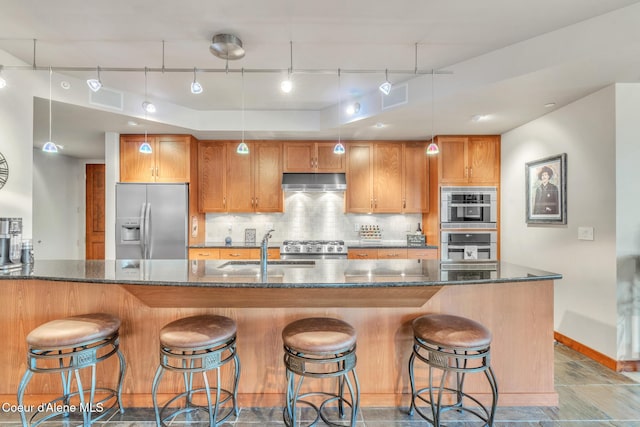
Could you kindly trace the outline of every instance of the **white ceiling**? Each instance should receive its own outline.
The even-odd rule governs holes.
[[[70,101],[53,103],[54,142],[65,145],[65,155],[94,159],[104,157],[104,133],[185,132],[200,138],[240,138],[244,129],[246,138],[428,139],[431,134],[501,134],[614,82],[640,82],[640,5],[638,0],[539,0],[535,1],[475,0],[398,0],[394,2],[371,0],[268,0],[223,1],[171,0],[113,0],[105,3],[91,0],[24,1],[0,0],[0,48],[32,66],[36,39],[36,63],[38,67],[125,68],[207,69],[196,76],[206,90],[201,96],[189,92],[193,72],[147,72],[147,97],[166,111],[145,122],[141,108],[108,109],[92,108]],[[101,78],[106,88],[123,92],[125,97],[144,99],[144,72],[102,71]],[[245,58],[227,63],[208,52],[212,35],[227,32],[242,39],[246,52]],[[384,79],[384,69],[393,83],[408,82],[409,103],[382,111],[377,87]],[[48,99],[35,98],[34,146],[40,147],[48,137]],[[70,81],[74,90],[88,91],[82,80],[96,75],[95,71],[57,71],[55,82]],[[291,94],[280,93],[279,84],[292,60],[295,89]],[[358,100],[364,108],[357,118],[338,117],[337,109]],[[477,114],[490,114],[490,120],[475,123],[470,118]],[[132,116],[143,126],[126,125]],[[7,69],[3,73],[7,79],[15,71]],[[168,118],[167,111],[181,112]],[[438,70],[435,76],[423,73]],[[556,107],[543,107],[552,101]]]

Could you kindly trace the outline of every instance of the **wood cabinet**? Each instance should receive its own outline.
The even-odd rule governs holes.
[[[190,181],[190,149],[192,137],[188,135],[147,135],[146,140],[144,135],[122,135],[120,139],[120,182],[156,182],[169,183]],[[138,150],[145,140],[149,143],[153,152],[148,154],[142,153]]]
[[[220,250],[217,248],[189,248],[188,253],[189,259],[194,260],[220,259]]]
[[[427,144],[423,143],[406,143],[404,147],[403,174],[403,213],[425,213],[429,212],[429,160],[425,154]]]
[[[297,173],[316,173],[345,172],[345,154],[334,154],[335,141],[331,142],[296,142],[283,142],[283,171]]]
[[[401,248],[349,248],[348,253],[348,259],[437,259],[437,249],[433,248]]]
[[[484,136],[437,136],[436,141],[440,150],[438,157],[439,180],[441,185],[489,184],[498,185],[500,178],[500,136],[494,135]]]
[[[211,260],[222,259],[231,260],[235,259],[242,260],[256,260],[260,259],[260,248],[245,248],[219,247],[214,247],[210,248],[189,248],[189,259],[196,260]],[[279,248],[269,248],[267,255],[268,259],[280,259],[280,253]]]
[[[200,212],[227,212],[226,196],[227,190],[226,170],[227,154],[227,144],[223,142],[209,141],[201,141],[198,146],[198,181],[199,185],[198,206]]]
[[[236,152],[238,142],[212,141],[201,141],[198,148],[199,209],[203,212],[241,212],[245,213],[262,212],[283,212],[283,194],[281,189],[282,163],[282,145],[278,142],[248,142],[249,154],[240,154]]]
[[[237,142],[227,144],[227,212],[283,212],[283,194],[281,186],[282,172],[282,144],[278,142],[248,142],[250,154],[238,154],[235,149]]]
[[[352,213],[419,213],[428,211],[428,165],[424,149],[422,144],[390,142],[360,142],[347,144],[347,176],[346,211]]]

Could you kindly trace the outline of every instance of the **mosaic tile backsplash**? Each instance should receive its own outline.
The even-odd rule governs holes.
[[[406,240],[406,234],[415,232],[418,224],[421,220],[421,214],[344,214],[344,192],[323,192],[314,193],[293,192],[285,194],[285,212],[276,214],[206,214],[206,243],[222,243],[228,235],[234,243],[244,242],[245,229],[255,228],[258,243],[270,226],[276,231],[272,234],[272,242],[279,242],[289,239],[311,239],[355,241],[359,239],[359,230],[361,225],[375,225],[379,226],[383,240]]]

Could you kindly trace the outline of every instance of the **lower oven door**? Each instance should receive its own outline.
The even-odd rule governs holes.
[[[493,261],[497,260],[497,233],[494,231],[479,231],[475,232],[453,231],[444,231],[441,236],[441,261]]]

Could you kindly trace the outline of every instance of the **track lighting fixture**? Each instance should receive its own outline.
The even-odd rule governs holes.
[[[391,91],[392,85],[389,81],[388,78],[388,72],[389,71],[385,70],[385,82],[384,82],[379,86],[379,90],[385,95],[389,95],[390,91]]]
[[[196,94],[200,94],[203,92],[203,88],[201,84],[196,80],[196,69],[194,66],[193,75],[193,81],[191,84],[191,93]]]
[[[97,92],[101,89],[102,85],[102,83],[100,77],[100,68],[98,65],[97,70],[97,78],[89,79],[87,80],[87,84],[89,87],[93,92]]]
[[[154,104],[147,100],[147,69],[145,66],[145,73],[144,71],[145,79],[145,99],[143,103],[142,102],[142,107],[145,112],[145,114],[148,113],[154,113],[156,112],[156,108]]]
[[[49,139],[44,145],[42,149],[44,152],[51,153],[58,153],[58,148],[54,142],[52,142],[52,70],[49,66]]]
[[[285,93],[289,93],[292,91],[293,85],[292,81],[291,80],[289,75],[286,79],[281,82],[281,90]]]
[[[242,98],[242,139],[238,146],[235,153],[244,155],[249,154],[250,151],[248,146],[245,142],[245,108],[244,77],[244,73],[242,73],[242,86],[241,84]]]
[[[435,118],[434,114],[434,100],[435,96],[434,79],[434,75],[436,71],[432,70],[431,77],[431,87],[432,91],[431,102],[431,141],[426,150],[426,155],[434,155],[439,154],[439,148],[434,139],[435,138],[434,127]]]
[[[333,153],[339,155],[345,154],[345,148],[341,141],[341,129],[342,125],[341,120],[341,115],[342,111],[341,104],[341,83],[340,70],[338,70],[338,110],[337,108],[338,116],[338,142],[334,146]]]

